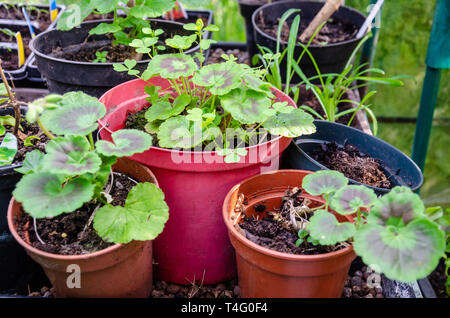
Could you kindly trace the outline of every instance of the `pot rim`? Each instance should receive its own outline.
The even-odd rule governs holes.
[[[132,241],[126,244],[115,244],[102,250],[91,253],[78,255],[64,255],[49,253],[38,249],[29,244],[21,238],[17,231],[13,217],[12,212],[14,204],[18,204],[21,208],[22,207],[21,203],[15,200],[15,197],[13,196],[8,206],[7,216],[7,220],[8,226],[12,235],[17,242],[27,251],[37,255],[41,257],[49,258],[57,260],[66,261],[77,261],[86,260],[99,257],[110,253],[130,244],[134,244],[145,243],[149,241]],[[153,179],[156,186],[160,188],[158,181],[156,177],[149,167],[143,166],[148,170],[149,174]]]
[[[229,232],[229,235],[234,237],[242,244],[249,248],[267,256],[279,259],[291,261],[319,261],[337,258],[350,253],[353,252],[353,244],[340,250],[323,254],[311,255],[305,255],[291,254],[275,251],[252,242],[246,238],[235,229],[230,220],[230,214],[226,206],[230,200],[233,193],[243,184],[262,175],[272,175],[280,173],[292,172],[297,173],[312,173],[314,172],[303,170],[288,169],[284,170],[279,170],[267,172],[245,179],[233,187],[227,194],[225,198],[222,211],[223,211],[223,218]],[[314,198],[314,195],[309,197]]]
[[[98,67],[99,66],[112,66],[115,64],[122,64],[125,62],[115,63],[109,63],[111,62],[103,63],[98,63],[86,62],[74,61],[58,58],[52,56],[41,52],[35,48],[35,42],[48,33],[53,32],[71,32],[71,30],[65,31],[60,30],[56,29],[50,29],[52,30],[47,30],[41,33],[32,39],[29,44],[29,47],[34,55],[39,57],[43,59],[49,60],[55,62],[68,64]],[[112,19],[101,19],[103,20],[98,20],[82,22],[80,25],[96,24],[105,23],[113,21]],[[161,19],[154,19],[152,18],[148,20],[159,22],[162,22],[170,24],[174,24],[182,27],[183,23],[178,22],[174,21],[170,21]],[[184,52],[185,54],[189,54],[196,51],[199,46],[198,45]],[[143,64],[147,63],[151,61],[151,59],[147,59],[145,60],[137,61],[137,64]]]
[[[374,139],[382,143],[388,149],[402,155],[404,157],[415,167],[417,171],[421,171],[415,162],[408,156],[390,144],[383,140],[375,136],[366,133],[360,130],[353,127],[350,127],[340,123],[323,120],[314,120],[315,123],[319,122],[324,124],[335,125],[343,129],[348,129],[352,131],[367,135],[370,139]],[[292,143],[297,150],[302,153],[305,157],[323,170],[332,170],[314,159],[299,146],[296,141],[299,137],[294,138]],[[372,189],[378,192],[387,193],[391,191],[392,189],[381,188],[362,183],[352,179],[348,177],[348,179],[355,184],[364,186]],[[423,173],[419,172],[420,180],[415,187],[409,187],[413,191],[417,191],[422,186],[424,182],[424,178]],[[317,140],[313,139],[303,138],[304,142]],[[385,162],[384,165],[388,166]]]
[[[201,152],[182,150],[177,150],[152,146],[145,151],[156,150],[160,152],[167,153],[174,153],[186,155],[197,155],[201,154],[208,155],[218,154],[219,151],[201,151]],[[283,139],[293,139],[287,137],[281,136],[277,136],[277,137],[269,141],[259,144],[243,148],[249,150],[255,149],[263,145],[270,145],[279,143]],[[112,110],[109,114],[107,109],[107,114],[102,118],[98,120],[99,130],[104,130],[111,134],[115,132],[108,128],[104,120],[108,115],[111,117],[115,110]],[[99,101],[103,103],[102,101],[106,98],[107,94],[116,88],[129,85],[133,83],[143,81],[142,79],[133,79],[135,80],[128,81],[118,85],[113,88],[100,97]],[[298,108],[295,102],[287,95],[283,92],[274,87],[269,87],[274,91],[278,92],[284,95],[288,99],[288,103],[293,107]]]
[[[265,37],[266,37],[275,42],[277,42],[277,39],[267,34],[261,30],[256,22],[256,15],[261,11],[269,7],[276,5],[280,5],[286,3],[305,3],[305,4],[309,2],[314,3],[318,3],[315,1],[300,1],[302,2],[296,1],[289,0],[285,1],[279,1],[266,4],[256,9],[252,16],[252,23],[256,32]],[[325,45],[310,44],[307,48],[318,48],[335,47],[355,42],[359,41],[370,31],[366,31],[365,34],[358,38],[354,38],[344,41],[340,42],[332,43]],[[341,4],[340,9],[342,8],[351,12],[359,14],[365,18],[366,18],[360,11],[348,6],[342,5]],[[284,45],[288,45],[288,42],[280,39],[280,43]],[[297,43],[294,47],[301,48]]]
[[[11,198],[8,209],[8,225],[12,235],[17,242],[27,251],[40,256],[41,257],[49,258],[57,260],[61,260],[66,261],[71,260],[76,261],[89,259],[98,257],[114,251],[120,249],[125,244],[116,244],[111,246],[107,248],[93,253],[78,255],[62,255],[45,252],[34,247],[23,240],[18,233],[11,214],[10,212],[15,204],[19,204],[21,206],[20,202],[16,201],[14,197]]]

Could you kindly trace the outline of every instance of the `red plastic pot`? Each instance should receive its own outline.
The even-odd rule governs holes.
[[[216,152],[196,152],[165,149],[153,147],[143,153],[134,155],[132,159],[150,167],[155,174],[166,197],[170,210],[170,216],[163,232],[154,242],[155,272],[159,279],[180,284],[189,284],[194,281],[210,284],[228,280],[236,276],[236,269],[234,252],[227,235],[227,230],[222,220],[221,211],[223,199],[230,188],[238,182],[250,176],[258,174],[265,170],[277,170],[279,166],[279,158],[292,139],[279,137],[267,143],[249,147],[249,154],[238,163],[226,164]],[[120,85],[107,92],[100,100],[107,108],[107,114],[100,122],[102,139],[111,140],[111,133],[124,128],[127,112],[136,112],[149,105],[146,99],[144,88],[147,83],[141,80],[135,80]],[[167,81],[159,77],[149,80],[153,84],[164,88],[170,86]],[[277,97],[295,107],[295,103],[280,91],[273,89]]]
[[[356,257],[352,245],[331,253],[316,255],[296,255],[278,252],[253,243],[242,235],[235,226],[242,216],[234,211],[240,193],[246,197],[245,214],[250,217],[256,214],[253,207],[258,204],[264,204],[267,211],[272,211],[281,206],[281,201],[287,189],[301,186],[303,177],[312,172],[297,170],[281,170],[266,173],[249,178],[232,188],[225,198],[223,209],[223,218],[228,229],[230,238],[236,252],[239,282],[242,297],[247,298],[320,298],[341,297],[348,271],[352,262]],[[313,202],[314,206],[320,206],[324,202],[323,198],[303,194]],[[346,217],[335,214],[340,222],[351,221],[351,217]]]
[[[105,298],[118,297],[148,297],[152,287],[152,241],[133,241],[127,244],[117,244],[97,252],[81,255],[61,255],[44,252],[31,246],[27,234],[24,239],[18,234],[16,221],[20,219],[23,211],[19,202],[12,198],[8,210],[8,226],[14,238],[26,251],[31,258],[42,266],[48,278],[56,290],[57,297]],[[114,167],[114,171],[125,173],[141,182],[151,182],[158,185],[156,178],[149,169],[128,159],[120,159]],[[80,269],[81,288],[70,288],[66,281],[72,281],[70,275],[74,273],[70,265],[78,265]]]

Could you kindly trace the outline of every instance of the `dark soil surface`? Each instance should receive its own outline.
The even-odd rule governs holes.
[[[445,262],[442,258],[438,266],[428,277],[429,280],[438,298],[449,298],[449,296],[446,292],[446,282],[447,278],[445,272]]]
[[[329,169],[339,171],[345,175],[346,177],[365,184],[381,188],[390,189],[394,186],[389,179],[384,170],[381,161],[362,153],[353,145],[347,144],[341,147],[334,142],[321,145],[310,153],[311,157],[325,166]]]
[[[305,90],[305,92],[299,95],[298,105],[301,106],[303,105],[308,106],[315,110],[319,114],[325,118],[327,118],[324,111],[319,101],[311,90]],[[350,109],[355,106],[350,103],[340,103],[338,106],[338,110],[336,113],[344,111]],[[340,117],[335,122],[341,123],[347,125],[353,114],[347,114]],[[357,123],[356,116],[354,117],[350,126],[355,127]],[[348,94],[344,94],[342,98],[347,100],[349,99]],[[310,113],[314,118],[319,119],[318,117]]]
[[[6,49],[0,51],[0,58],[2,61],[2,66],[4,70],[16,70],[19,68],[18,65],[18,54],[16,50],[13,50],[9,51]]]
[[[49,140],[49,139],[40,129],[38,125],[30,124],[24,120],[22,120],[21,125],[22,129],[19,129],[18,138],[18,151],[14,159],[13,164],[20,163],[24,161],[27,153],[36,150],[44,151],[45,145]],[[30,136],[35,136],[39,138],[39,140],[33,140],[33,146],[25,146],[24,141]],[[13,133],[14,127],[6,126],[6,131],[12,133]],[[0,144],[2,140],[4,136],[0,136]]]
[[[94,252],[111,246],[114,243],[108,243],[102,240],[97,234],[93,228],[92,221],[85,233],[83,231],[97,205],[93,203],[88,203],[75,212],[61,215],[51,219],[38,219],[36,223],[39,235],[45,244],[40,243],[34,230],[33,219],[25,214],[19,222],[18,233],[24,239],[25,226],[29,221],[29,233],[32,246],[46,252],[63,255],[80,255]],[[126,175],[118,174],[114,174],[114,184],[110,193],[113,198],[112,205],[119,206],[124,206],[128,193],[135,184]]]
[[[304,255],[313,255],[327,253],[345,248],[345,244],[338,244],[335,246],[315,246],[305,240],[299,247],[295,244],[298,239],[298,230],[292,224],[290,214],[295,212],[295,208],[301,208],[306,211],[302,216],[305,223],[311,215],[308,207],[311,202],[301,197],[302,190],[297,187],[291,190],[287,190],[285,197],[283,197],[283,203],[279,211],[269,211],[269,216],[262,219],[251,217],[245,217],[244,221],[238,225],[243,231],[247,239],[259,245],[279,252],[291,254]],[[256,213],[266,212],[266,207],[261,204],[254,207]]]
[[[65,52],[59,48],[51,53],[66,60],[82,62],[93,62],[97,57],[95,52],[108,52],[106,58],[108,63],[117,63],[122,62],[133,57],[133,50],[129,47],[120,44],[116,46],[109,45],[94,49],[90,48],[83,48],[76,52]],[[147,59],[148,57],[144,58]]]
[[[346,21],[331,18],[318,33],[312,42],[312,44],[319,45],[325,45],[335,43],[343,42],[354,38],[358,30],[355,25]],[[261,13],[257,18],[256,22],[262,31],[266,34],[276,39],[278,31],[278,22],[275,24],[266,21]],[[281,39],[287,42],[289,37],[290,29],[290,23],[284,23],[281,34]],[[303,19],[301,19],[298,35],[298,41],[303,32],[308,26],[311,21]],[[308,39],[302,43],[306,44],[309,39]]]
[[[215,49],[211,49],[210,51],[210,55],[207,60],[206,65],[220,63],[224,62],[223,58],[221,56],[224,54],[230,55],[230,54],[234,55],[237,59],[237,63],[250,65],[250,58],[248,53],[246,50],[232,49],[224,50],[221,48],[217,48]]]

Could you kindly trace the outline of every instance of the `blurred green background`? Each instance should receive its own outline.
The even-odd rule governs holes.
[[[374,85],[377,95],[372,101],[374,111],[377,116],[390,117],[416,117],[418,110],[425,70],[425,61],[427,46],[433,18],[436,0],[385,0],[382,16],[382,25],[374,65],[385,70],[388,76],[401,75],[411,75],[415,80],[405,80],[405,86],[400,88],[392,88]],[[421,192],[428,205],[437,205],[450,206],[450,120],[436,120],[433,127],[428,155],[425,170],[425,182]],[[239,12],[237,1],[233,0],[212,0],[207,8],[213,10],[215,23],[222,29],[215,34],[215,39],[221,41],[245,41],[244,22]],[[415,124],[406,123],[381,123],[378,136],[406,153],[410,156],[414,134]],[[445,70],[443,74],[438,102],[435,114],[435,119],[450,118],[450,70]],[[356,8],[366,14],[370,0],[347,0],[346,5]],[[78,0],[59,0],[63,3],[76,3]],[[37,3],[36,0],[28,0],[29,3]],[[40,0],[39,2],[48,3],[48,1]]]

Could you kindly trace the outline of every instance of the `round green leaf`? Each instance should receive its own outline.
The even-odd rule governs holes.
[[[295,109],[289,113],[283,112],[284,113],[277,112],[277,114],[271,117],[263,123],[263,127],[267,129],[273,135],[282,136],[290,138],[299,137],[299,136],[312,134],[316,132],[316,128],[314,124],[314,118],[309,114],[300,109]]]
[[[17,201],[22,203],[25,211],[33,217],[38,218],[53,217],[66,212],[72,212],[78,209],[92,198],[94,186],[87,180],[83,178],[78,178],[65,183],[63,178],[48,172],[42,172],[25,175],[19,182],[13,194]]]
[[[321,170],[309,175],[305,176],[303,180],[302,187],[310,194],[316,196],[333,193],[346,186],[349,180],[341,173],[336,171],[328,170]]]
[[[68,136],[64,138],[60,137],[51,140],[46,146],[47,155],[45,155],[42,161],[42,168],[49,171],[56,171],[67,176],[72,176],[81,175],[85,173],[96,173],[99,169],[101,164],[101,160],[95,152],[90,152],[90,145],[85,137],[77,136]]]
[[[425,277],[435,269],[440,259],[444,255],[445,243],[445,234],[439,229],[438,225],[426,219],[416,219],[404,227],[383,226],[376,224],[366,224],[361,227],[355,236],[354,241],[354,248],[356,253],[361,256],[365,264],[369,265],[373,268],[377,266],[381,272],[391,279],[406,282],[411,282]]]
[[[191,100],[190,96],[186,94],[182,94],[174,100],[173,104],[168,101],[164,100],[158,100],[153,103],[148,109],[145,114],[145,118],[150,122],[157,120],[165,120],[171,117],[178,115],[184,111],[186,107],[190,102]]]
[[[162,231],[169,216],[169,209],[164,200],[164,193],[152,183],[141,183],[134,187],[129,193],[124,207],[118,206],[104,206],[98,210],[94,218],[94,228],[97,232],[104,240],[116,243],[128,243],[134,240],[144,241],[156,238]]]
[[[412,220],[418,217],[421,217],[425,215],[425,208],[423,203],[419,196],[406,187],[396,187],[387,194],[377,200],[371,209],[368,218],[368,222],[371,222],[383,225],[387,224],[391,219],[400,219],[404,224],[408,224]]]
[[[236,67],[234,63],[221,63],[219,64],[213,64],[202,67],[199,72],[196,73],[192,79],[195,85],[203,87],[208,87],[210,92],[215,95],[224,95],[228,93],[232,90],[242,85],[242,81],[240,76],[241,74],[240,68]]]
[[[138,130],[132,129],[122,129],[111,134],[112,139],[113,143],[103,140],[97,141],[96,146],[96,150],[101,154],[105,156],[126,157],[131,156],[137,153],[140,153],[150,148],[152,144],[152,137],[148,134],[144,132]]]
[[[203,137],[202,130],[200,126],[195,124],[191,125],[188,119],[184,116],[180,116],[176,117],[172,117],[160,125],[158,135],[159,145],[164,148],[191,148],[202,143]]]
[[[154,18],[159,17],[165,13],[171,10],[175,4],[175,0],[143,0],[138,2],[140,4],[133,6],[130,10],[130,15],[139,19],[150,18]]]
[[[310,219],[307,225],[307,229],[313,239],[318,241],[322,245],[335,245],[336,243],[343,242],[354,236],[356,230],[354,225],[348,222],[344,222],[340,223],[334,215],[324,210],[317,210],[314,214]]]
[[[221,97],[221,104],[225,111],[229,112],[235,120],[245,124],[249,124],[260,123],[267,119],[266,111],[271,107],[271,100],[263,93],[248,89],[236,88],[227,94]]]
[[[181,77],[188,77],[194,74],[198,67],[194,60],[190,55],[180,54],[162,54],[154,57],[149,64],[147,69],[153,74],[159,74],[162,78],[171,79],[177,79]]]
[[[332,209],[339,213],[344,215],[349,214],[355,213],[358,209],[363,208],[367,208],[373,205],[377,198],[377,197],[373,190],[363,186],[355,185],[351,185],[346,187],[342,188],[335,193],[331,201],[331,205]]]
[[[189,36],[184,36],[176,35],[172,38],[166,39],[165,44],[166,42],[166,45],[176,49],[179,49],[184,50],[190,48],[193,44],[197,38],[197,34],[193,34]]]
[[[105,106],[95,98],[81,92],[72,92],[64,95],[62,100],[58,103],[62,106],[55,109],[46,110],[42,116],[42,122],[49,130],[58,135],[69,135],[84,136],[94,131],[98,128],[97,120],[103,117],[106,112]]]

